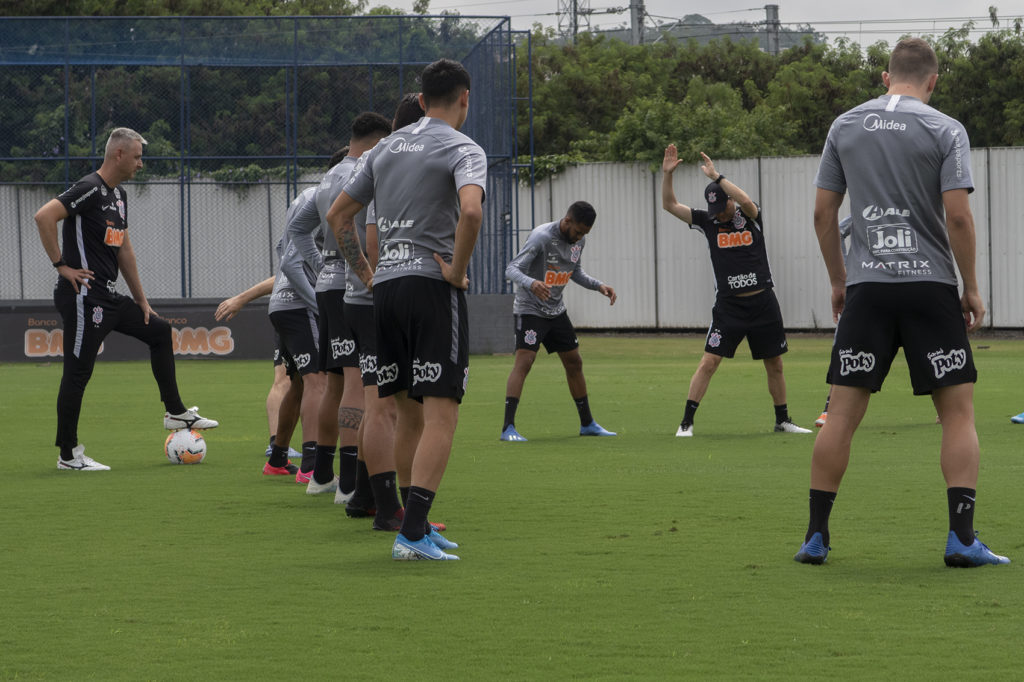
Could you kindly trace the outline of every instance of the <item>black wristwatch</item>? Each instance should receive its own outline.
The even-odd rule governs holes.
[[[59,267],[67,265],[66,261],[62,258],[61,259],[57,261],[52,264],[54,268],[59,269]]]
[[[714,182],[717,184],[721,184],[720,183],[725,177],[721,172]]]

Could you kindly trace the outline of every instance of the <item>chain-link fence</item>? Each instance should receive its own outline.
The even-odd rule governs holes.
[[[417,90],[422,67],[442,56],[462,61],[473,77],[469,118],[462,130],[483,146],[489,161],[486,214],[471,272],[473,293],[503,293],[510,289],[502,274],[515,246],[516,107],[530,105],[515,98],[515,40],[508,17],[374,17],[146,18],[0,18],[0,226],[0,300],[49,298],[53,279],[40,246],[32,215],[42,204],[99,166],[107,133],[118,125],[136,129],[148,140],[143,169],[126,187],[130,195],[129,224],[148,296],[214,298],[232,294],[273,273],[273,245],[282,231],[286,205],[300,190],[319,180],[332,153],[347,143],[352,119],[362,111],[376,111],[390,118],[403,93]]]

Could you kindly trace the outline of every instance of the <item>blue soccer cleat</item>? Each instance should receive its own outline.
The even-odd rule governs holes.
[[[1011,417],[1011,422],[1018,424],[1024,424],[1024,412],[1023,412],[1015,416]]]
[[[500,435],[500,440],[512,442],[518,441],[525,442],[528,440],[525,437],[518,433],[514,426],[510,424]]]
[[[441,550],[445,551],[458,548],[458,544],[449,540],[443,536],[435,529],[431,528],[430,532],[426,537],[436,546]]]
[[[950,567],[975,567],[990,564],[1010,564],[1010,559],[992,552],[986,545],[976,538],[975,538],[970,546],[965,545],[960,541],[955,532],[951,530],[948,537],[944,557],[945,564]]]
[[[426,536],[415,542],[408,540],[402,533],[398,533],[392,551],[392,559],[400,561],[425,560],[459,560],[458,556],[445,553]]]
[[[794,560],[801,563],[819,565],[825,563],[830,548],[824,544],[821,532],[815,532],[810,539],[802,544],[798,553],[794,556]]]
[[[595,421],[592,421],[589,425],[580,427],[580,436],[616,436],[617,433],[606,430]]]

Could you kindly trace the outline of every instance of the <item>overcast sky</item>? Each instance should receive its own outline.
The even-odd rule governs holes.
[[[1014,16],[1024,16],[1024,3],[1002,3],[998,0],[859,0],[855,2],[824,2],[820,0],[770,0],[779,6],[779,18],[783,26],[808,23],[831,39],[843,35],[865,45],[880,39],[893,43],[904,33],[917,34],[941,33],[950,27],[959,27],[972,18],[978,30],[974,35],[993,29],[988,12],[989,5],[997,6],[1002,27],[1012,26]],[[571,0],[452,0],[431,0],[430,11],[457,10],[464,15],[511,16],[513,30],[529,30],[534,22],[558,28],[558,8]],[[688,14],[700,14],[717,23],[764,21],[765,15],[764,4],[743,0],[704,0],[697,2],[678,0],[645,0],[646,13],[660,23],[681,18]],[[629,23],[628,0],[577,0],[583,8],[589,1],[592,28],[612,28]],[[410,10],[413,0],[381,0],[381,4]],[[609,8],[622,8],[626,10],[618,13],[596,13]]]

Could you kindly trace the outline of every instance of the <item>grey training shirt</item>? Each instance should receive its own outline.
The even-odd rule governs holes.
[[[323,231],[324,266],[320,271],[315,288],[318,293],[335,290],[344,290],[346,286],[346,262],[340,252],[336,238],[326,221],[327,213],[348,180],[356,164],[356,157],[347,156],[332,167],[322,179],[316,190],[314,205]]]
[[[847,285],[868,282],[934,281],[954,285],[958,283],[945,224],[942,193],[954,189],[973,191],[968,135],[961,123],[912,97],[887,94],[847,111],[834,121],[828,134],[815,183],[818,188],[842,193],[849,190],[852,224],[847,264]]]
[[[313,285],[317,278],[317,273],[304,259],[293,242],[287,240],[287,229],[277,246],[281,260],[272,290],[268,307],[268,314],[279,311],[301,309],[305,308],[316,314],[318,310]],[[286,215],[286,224],[290,223],[307,203],[312,204],[315,188],[310,187],[303,191],[290,205]]]
[[[486,156],[480,146],[442,120],[424,117],[417,122],[392,133],[361,158],[344,192],[365,206],[372,198],[375,202],[379,245],[379,259],[373,282],[377,283],[404,276],[415,275],[443,280],[440,268],[432,256],[436,252],[449,263],[453,255],[455,231],[459,216],[459,189],[471,184],[486,188]]]
[[[582,266],[581,256],[586,240],[585,236],[573,244],[568,242],[559,228],[560,220],[535,227],[520,251],[506,268],[505,277],[518,285],[513,306],[513,314],[518,315],[527,314],[552,319],[564,312],[563,291],[570,280],[588,289],[599,290],[602,283],[585,272]],[[542,302],[530,289],[534,281],[541,281],[550,286],[550,297]]]

